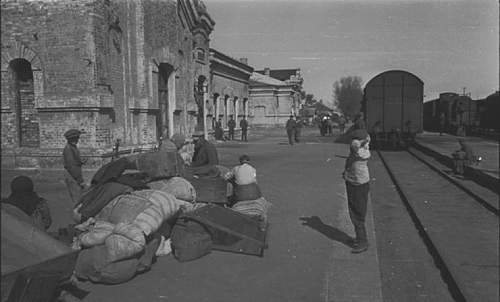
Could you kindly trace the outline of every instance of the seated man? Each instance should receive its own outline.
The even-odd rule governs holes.
[[[14,206],[28,216],[30,221],[38,228],[45,231],[50,227],[52,221],[47,201],[43,198],[39,197],[35,191],[33,182],[28,176],[16,176],[11,183],[11,192],[10,196],[2,201],[2,203]]]
[[[475,161],[476,156],[475,158],[474,152],[471,146],[467,143],[465,141],[463,138],[459,138],[458,141],[460,145],[460,149],[452,153],[453,160],[454,164],[454,173],[463,176],[465,171],[464,170],[466,165],[469,165]]]
[[[214,176],[218,174],[218,170],[215,166],[219,164],[218,155],[217,151],[215,146],[204,138],[204,131],[198,130],[193,133],[193,141],[195,145],[194,154],[192,160],[190,171],[194,174],[199,175],[210,175]]]

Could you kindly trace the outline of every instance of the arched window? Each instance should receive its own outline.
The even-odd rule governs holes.
[[[19,146],[22,147],[40,147],[39,121],[37,109],[35,107],[34,78],[31,63],[25,59],[18,58],[9,62],[9,71],[11,74],[11,83],[10,87],[13,98],[13,108],[15,108],[16,124]]]

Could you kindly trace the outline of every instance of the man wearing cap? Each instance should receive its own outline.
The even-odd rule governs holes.
[[[296,123],[293,115],[289,115],[289,121],[288,119],[285,126],[287,133],[289,144],[292,145],[294,144],[294,137],[296,129]]]
[[[67,143],[63,151],[63,156],[65,172],[65,181],[71,198],[74,204],[78,203],[82,196],[82,192],[85,186],[82,174],[82,168],[81,168],[84,163],[80,157],[80,153],[77,146],[81,132],[76,129],[72,129],[67,131],[64,135],[67,141]]]
[[[204,136],[204,132],[200,130],[196,130],[193,134],[193,141],[195,145],[194,154],[192,159],[191,168],[193,174],[204,175],[212,174],[214,171],[214,167],[219,164],[218,155],[216,148],[213,144],[206,140]]]

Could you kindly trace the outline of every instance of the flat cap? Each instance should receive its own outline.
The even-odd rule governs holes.
[[[79,137],[81,135],[81,131],[76,129],[71,129],[69,130],[64,133],[64,137],[67,139]]]
[[[200,130],[195,130],[192,135],[194,137],[199,137],[204,136],[204,131]]]

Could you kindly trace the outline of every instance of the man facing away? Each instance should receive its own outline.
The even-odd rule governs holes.
[[[229,138],[229,140],[234,140],[234,135],[236,124],[236,123],[232,116],[231,116],[229,121],[228,122],[229,134],[228,132]]]
[[[289,144],[292,145],[294,144],[294,136],[296,128],[296,123],[294,119],[293,115],[289,115],[289,120],[287,120],[285,128],[286,128]]]
[[[78,203],[82,196],[83,189],[85,188],[85,185],[82,174],[82,166],[85,162],[81,159],[79,150],[78,150],[77,146],[81,133],[78,129],[71,129],[64,133],[67,143],[63,151],[63,158],[65,173],[65,182],[67,186],[70,196],[74,204]]]
[[[360,253],[366,251],[369,247],[365,225],[365,221],[369,191],[369,183],[370,177],[367,163],[370,156],[369,145],[370,141],[370,137],[364,128],[356,129],[352,134],[352,138],[350,146],[350,153],[345,163],[345,168],[342,174],[346,184],[347,199],[350,218],[355,230],[356,237],[353,243],[352,253]]]
[[[246,119],[244,118],[240,121],[241,135],[241,140],[246,142],[247,140],[248,123]]]

